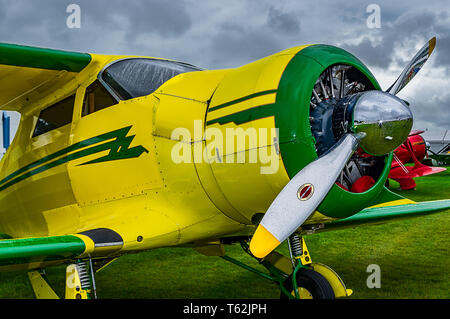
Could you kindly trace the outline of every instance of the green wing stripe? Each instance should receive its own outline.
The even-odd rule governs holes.
[[[91,55],[86,53],[71,52],[67,51],[48,49],[26,46],[12,44],[0,43],[0,64],[7,65],[35,68],[53,70],[66,70],[72,72],[79,72],[89,64],[91,60]]]
[[[450,200],[439,200],[437,201],[421,202],[413,204],[409,204],[394,206],[368,208],[350,217],[325,224],[325,230],[340,228],[352,227],[362,225],[383,223],[389,221],[420,216],[445,210],[450,208]]]
[[[84,252],[86,247],[83,241],[78,237],[70,235],[63,235],[65,236],[60,236],[36,238],[30,238],[14,239],[0,240],[0,266],[6,266],[22,264],[27,264],[31,262],[35,262],[59,260],[76,257]]]

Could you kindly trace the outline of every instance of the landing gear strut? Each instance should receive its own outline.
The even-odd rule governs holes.
[[[70,264],[66,267],[66,278],[65,299],[96,299],[96,290],[93,265],[92,262],[92,258],[87,261],[78,260],[76,263]],[[46,278],[45,270],[28,271],[28,276],[35,295],[37,299],[59,299],[59,297],[52,288]]]
[[[305,242],[303,238],[293,234],[288,240],[288,245],[291,259],[274,251],[264,258],[260,259],[253,256],[250,251],[247,240],[240,241],[241,246],[245,252],[255,259],[270,272],[268,274],[224,254],[219,256],[232,263],[272,281],[276,282],[279,286],[281,291],[281,298],[296,299],[308,299],[312,298],[323,299],[332,299],[338,297],[346,297],[352,295],[352,290],[346,288],[342,280],[332,269],[325,265],[318,263],[313,263]]]
[[[308,267],[312,262],[304,240],[295,233],[288,238],[288,243],[289,251],[293,268],[293,272],[283,283],[285,289],[293,296],[297,299],[333,299],[336,297],[332,287],[325,277],[318,272]],[[280,298],[285,299],[291,297],[285,294],[282,290]]]

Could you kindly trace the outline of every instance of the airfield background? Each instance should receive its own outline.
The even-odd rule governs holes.
[[[20,116],[19,113],[15,112],[2,112],[6,114],[5,115],[9,116],[10,122],[10,133],[9,131],[10,138],[10,142],[12,142],[20,120]],[[1,143],[0,152],[0,159],[2,158],[6,150],[5,148],[3,134],[3,128],[4,124],[3,121],[0,121],[0,139]],[[0,118],[2,118],[2,116],[0,113]]]

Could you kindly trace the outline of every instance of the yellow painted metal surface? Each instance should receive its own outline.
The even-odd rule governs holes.
[[[211,101],[210,109],[218,105],[253,94],[258,92],[277,89],[282,74],[286,66],[295,54],[309,45],[305,45],[289,49],[251,63],[235,69],[227,73],[217,88]]]
[[[224,256],[225,254],[225,249],[223,244],[219,241],[218,241],[213,242],[195,243],[194,250],[205,256]]]
[[[3,109],[15,111],[22,111],[22,105],[28,105],[27,100],[36,100],[44,92],[44,94],[48,94],[57,87],[65,84],[71,81],[76,77],[77,73],[73,72],[52,70],[48,70],[26,67],[21,67],[5,65],[0,65],[0,80],[1,84],[0,95],[0,104]],[[16,84],[21,83],[20,86]]]
[[[313,262],[312,261],[309,250],[308,249],[305,241],[304,238],[300,238],[302,246],[302,254],[301,256],[297,256],[294,258],[300,259],[301,264],[304,265],[309,265]]]
[[[254,214],[265,212],[281,189],[288,183],[289,179],[279,152],[278,137],[274,116],[264,118],[239,124],[232,122],[207,124],[204,151],[207,155],[210,168],[197,164],[200,179],[212,199],[220,209],[229,215],[244,221],[249,224]],[[218,86],[210,103],[205,123],[233,114],[263,105],[274,103],[276,98],[276,92],[281,76],[287,65],[294,55],[307,46],[300,46],[276,54],[230,71],[226,74]],[[215,130],[225,137],[222,144],[211,136],[208,140],[208,130],[213,135]],[[251,138],[252,131],[257,133],[257,140]]]
[[[38,271],[32,271],[28,272],[28,277],[30,281],[32,288],[36,298],[39,299],[59,299],[58,295],[57,295],[47,282]]]
[[[271,253],[264,258],[264,261],[272,265],[286,274],[289,275],[293,272],[293,265],[291,259],[275,251],[272,251]]]
[[[387,202],[372,206],[371,206],[367,208],[384,207],[393,206],[410,204],[414,204],[415,202],[411,200],[404,198],[406,199],[403,199]]]

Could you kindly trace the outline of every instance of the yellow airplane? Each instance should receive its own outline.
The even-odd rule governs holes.
[[[352,292],[330,267],[312,261],[302,235],[361,225],[380,223],[447,210],[450,206],[450,200],[416,203],[391,192],[384,186],[391,166],[393,150],[407,138],[412,126],[412,115],[407,103],[395,96],[421,68],[435,47],[434,37],[415,56],[392,86],[385,93],[365,64],[344,50],[328,45],[307,45],[291,48],[238,68],[218,70],[204,70],[186,63],[149,57],[88,54],[0,43],[0,109],[20,112],[21,120],[14,139],[0,164],[0,270],[26,270],[37,298],[58,298],[45,279],[44,268],[67,263],[65,298],[96,298],[95,272],[123,254],[164,247],[187,246],[207,255],[217,256],[278,283],[283,298],[332,298],[349,296]],[[224,244],[240,243],[244,251],[259,261],[268,271],[263,272],[225,255]],[[286,239],[291,256],[282,256],[274,249]]]

